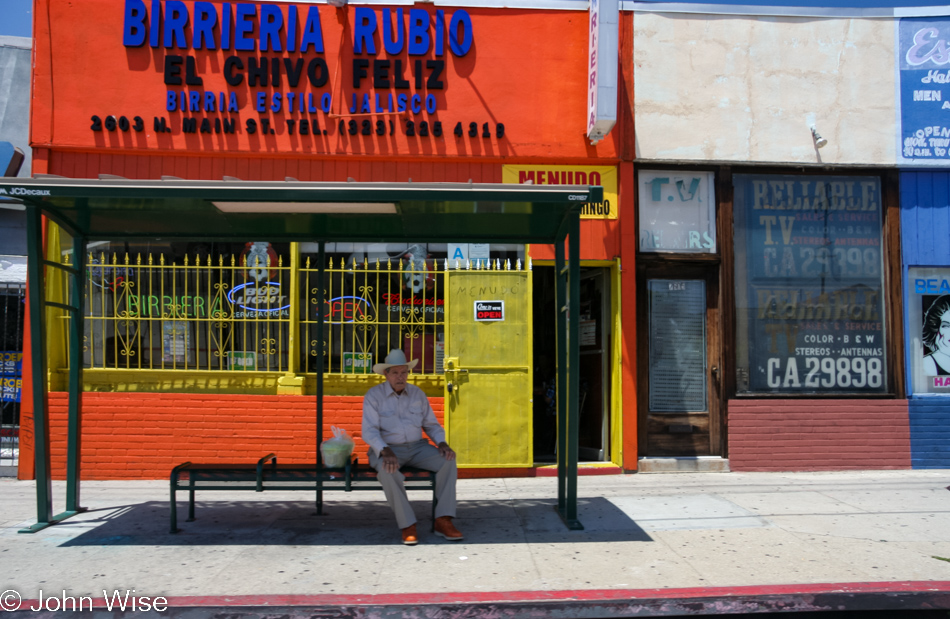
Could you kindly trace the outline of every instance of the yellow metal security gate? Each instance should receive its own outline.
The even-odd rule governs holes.
[[[460,467],[519,467],[532,465],[532,362],[531,271],[520,264],[501,263],[496,261],[486,269],[454,269],[447,272],[446,293],[448,297],[444,367],[447,440],[457,453]]]

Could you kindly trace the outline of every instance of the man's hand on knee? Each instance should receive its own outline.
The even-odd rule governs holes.
[[[456,454],[452,448],[445,442],[441,442],[437,447],[440,453],[445,459],[450,461],[456,459]]]
[[[380,453],[380,457],[382,460],[384,472],[395,473],[399,468],[399,462],[397,457],[391,448],[385,447]]]

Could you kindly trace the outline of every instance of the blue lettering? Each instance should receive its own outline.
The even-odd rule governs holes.
[[[294,52],[296,47],[297,27],[297,5],[288,5],[287,31],[286,48],[289,52]]]
[[[315,53],[324,53],[322,29],[318,7],[314,6],[309,6],[300,47],[300,52],[304,53],[308,51],[308,46],[313,45]]]
[[[177,111],[177,93],[174,91],[167,91],[166,108],[167,111]]]
[[[217,22],[217,13],[212,3],[204,1],[195,2],[194,9],[193,31],[192,46],[196,49],[208,49],[213,50],[217,48],[213,32],[213,29]]]
[[[215,96],[213,92],[204,92],[204,112],[215,112]]]
[[[354,53],[358,54],[363,53],[364,43],[368,54],[375,55],[376,51],[373,36],[377,28],[375,12],[372,8],[357,6],[355,10],[354,43]]]
[[[282,101],[282,97],[280,93],[276,93],[272,95],[272,102],[270,107],[271,111],[275,112],[279,112],[281,109]]]
[[[920,279],[914,279],[915,291],[916,294],[924,294],[926,287],[926,280]]]
[[[411,109],[414,114],[419,114],[421,110],[421,99],[418,94],[414,94],[411,98]]]
[[[125,9],[123,31],[123,45],[129,47],[137,47],[144,44],[146,36],[145,20],[146,16],[146,8],[143,0],[126,0]]]
[[[231,92],[229,96],[229,100],[228,111],[231,112],[238,112],[239,108],[238,107],[237,97],[235,92]]]
[[[201,93],[194,91],[190,91],[189,94],[189,111],[194,112],[199,112],[201,107]]]
[[[165,6],[164,35],[163,44],[166,49],[176,45],[182,49],[187,48],[187,41],[185,35],[185,27],[188,21],[188,13],[184,3],[180,0],[168,0]]]
[[[459,57],[466,55],[469,52],[473,42],[473,32],[471,18],[467,11],[461,9],[454,12],[451,19],[449,31],[450,48],[453,54]],[[458,30],[459,26],[463,26],[463,37],[459,41]]]
[[[261,113],[266,112],[266,94],[263,92],[258,92],[256,95],[256,110]]]
[[[352,104],[349,109],[350,113],[355,113],[357,105],[356,100],[356,95],[354,92],[352,95]]]
[[[329,112],[331,108],[332,98],[329,93],[324,93],[321,98],[321,110],[326,113],[330,113]]]
[[[399,94],[397,97],[397,111],[401,112],[406,111],[407,107],[407,94]]]
[[[245,3],[238,3],[236,9],[234,31],[234,49],[241,51],[254,51],[254,42],[252,37],[248,36],[253,31],[253,22],[249,19],[255,15],[256,11],[256,5]]]
[[[397,8],[396,13],[397,17],[396,40],[392,40],[392,9],[387,8],[383,10],[383,41],[385,50],[388,54],[395,55],[402,53],[404,42],[404,17],[402,8]]]
[[[282,51],[279,34],[280,30],[283,26],[283,14],[278,6],[270,4],[262,4],[260,8],[260,24],[259,45],[260,51],[273,51],[278,52]]]
[[[308,111],[311,113],[316,113],[317,109],[314,103],[314,97],[313,93],[308,93]]]
[[[941,279],[940,289],[940,293],[942,294],[946,294],[950,293],[950,282],[947,281],[949,280],[944,279],[942,281]]]
[[[223,3],[222,10],[221,41],[221,49],[226,50],[231,50],[231,34],[232,10],[231,3]]]
[[[160,43],[160,26],[162,11],[162,6],[159,0],[152,0],[152,4],[151,19],[149,25],[149,45],[154,48],[158,47]]]
[[[430,38],[428,33],[429,15],[425,10],[419,9],[410,9],[408,43],[408,53],[411,55],[424,55],[429,50]]]
[[[435,50],[436,56],[442,56],[444,53],[444,35],[445,23],[444,10],[440,9],[436,11],[436,26],[435,37],[436,35]]]
[[[377,91],[377,93],[375,93],[375,108],[377,113],[381,113],[386,111],[381,105],[380,99],[380,95]]]
[[[437,107],[437,103],[436,98],[434,94],[427,94],[425,99],[426,105],[426,111],[430,114],[435,114]]]
[[[362,105],[360,109],[360,113],[371,113],[370,104],[370,99],[368,93],[364,93]]]

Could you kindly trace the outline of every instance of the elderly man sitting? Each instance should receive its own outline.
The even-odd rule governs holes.
[[[419,360],[407,361],[404,351],[396,349],[391,351],[382,363],[374,364],[373,371],[384,376],[386,381],[368,390],[363,401],[362,438],[369,446],[369,463],[376,471],[388,502],[395,514],[398,525],[402,531],[402,543],[414,546],[418,541],[415,514],[409,502],[403,482],[405,477],[398,470],[403,466],[411,466],[436,472],[436,505],[434,529],[436,534],[450,541],[458,541],[464,538],[452,523],[456,510],[456,487],[457,477],[456,454],[445,441],[445,433],[438,421],[423,391],[407,382],[409,372]],[[421,436],[423,430],[437,447]]]

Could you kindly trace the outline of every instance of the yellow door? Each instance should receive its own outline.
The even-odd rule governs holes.
[[[519,467],[533,465],[531,369],[532,365],[531,270],[506,270],[503,264],[499,270],[452,270],[448,272],[446,338],[444,366],[447,440],[457,453],[460,467]]]

